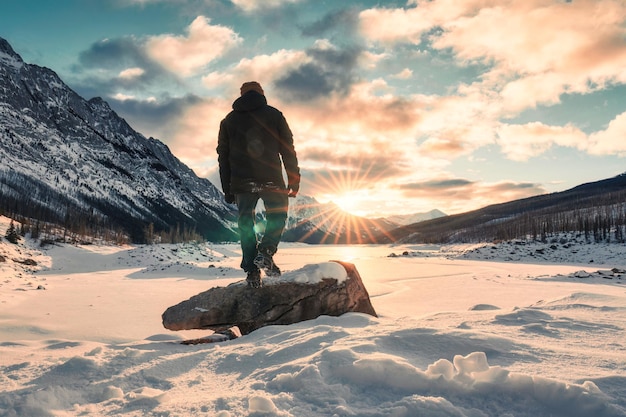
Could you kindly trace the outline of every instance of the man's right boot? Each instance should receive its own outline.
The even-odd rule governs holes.
[[[263,269],[268,277],[273,277],[280,276],[281,272],[278,266],[274,263],[272,255],[269,251],[260,249],[258,253],[253,262],[259,269]]]

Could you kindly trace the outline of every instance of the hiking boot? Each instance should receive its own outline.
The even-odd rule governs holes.
[[[259,269],[263,269],[265,273],[268,277],[273,277],[280,276],[281,272],[278,266],[274,262],[272,256],[269,252],[260,249],[253,262]]]
[[[247,279],[246,277],[247,284],[249,288],[259,288],[262,286],[261,275],[260,270],[256,269],[255,270],[249,271],[247,274]]]

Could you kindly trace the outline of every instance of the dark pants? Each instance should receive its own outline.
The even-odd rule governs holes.
[[[272,255],[276,252],[280,240],[285,226],[288,209],[288,196],[284,190],[265,190],[258,192],[237,194],[236,199],[238,207],[238,225],[243,256],[241,264],[242,269],[247,272],[257,269],[253,262],[256,256],[258,251],[264,251]],[[257,242],[257,232],[255,229],[255,208],[259,199],[263,200],[266,213],[266,217],[265,230],[259,242]]]

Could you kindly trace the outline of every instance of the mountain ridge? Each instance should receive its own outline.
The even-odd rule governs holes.
[[[561,232],[577,232],[597,241],[626,241],[626,172],[611,178],[585,183],[563,191],[540,195],[491,205],[472,211],[439,218],[400,227],[377,236],[368,243],[446,243],[506,240],[529,237],[544,239],[549,235]]]
[[[237,240],[233,225],[234,208],[224,202],[220,191],[209,180],[198,177],[172,154],[167,145],[153,138],[146,138],[136,131],[101,98],[83,99],[70,88],[50,69],[25,63],[5,39],[0,38],[0,88],[3,92],[0,108],[0,137],[3,165],[0,169],[0,195],[3,201],[1,209],[23,214],[36,213],[45,220],[62,223],[72,220],[93,222],[123,230],[137,243],[145,240],[144,232],[152,225],[157,231],[168,232],[175,228],[197,233],[209,240]]]
[[[427,212],[418,213],[402,215],[392,215],[383,218],[389,221],[396,223],[400,225],[407,225],[416,223],[437,218],[446,216],[448,215],[438,209],[434,209]]]

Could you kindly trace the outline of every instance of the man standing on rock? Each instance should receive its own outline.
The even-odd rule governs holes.
[[[284,230],[288,209],[288,197],[295,197],[299,189],[300,177],[298,162],[293,142],[293,136],[285,118],[279,110],[268,105],[261,85],[255,81],[243,83],[240,90],[241,96],[235,100],[232,106],[233,110],[221,121],[217,149],[221,182],[226,202],[238,204],[238,225],[243,256],[241,266],[247,274],[247,284],[255,289],[261,286],[260,268],[264,270],[267,276],[277,276],[281,273],[273,258]],[[255,231],[255,208],[259,199],[263,201],[266,212],[266,228],[259,242]],[[286,172],[287,186],[283,176],[283,163]]]

